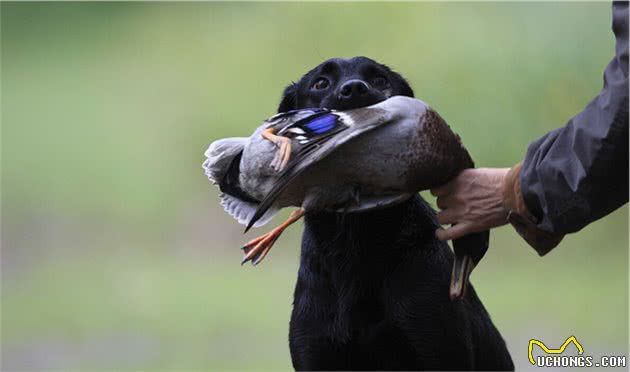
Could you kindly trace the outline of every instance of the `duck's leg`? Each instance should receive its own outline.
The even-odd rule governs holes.
[[[276,155],[270,165],[277,171],[282,171],[290,159],[291,153],[291,142],[289,138],[281,136],[275,135],[276,129],[274,128],[268,128],[262,132],[262,137],[270,141],[275,144],[278,148]]]
[[[252,240],[243,246],[242,248],[245,254],[241,264],[251,261],[253,265],[256,265],[262,261],[276,241],[285,229],[298,220],[306,213],[303,207],[291,213],[291,214],[287,220],[269,232],[259,237]]]

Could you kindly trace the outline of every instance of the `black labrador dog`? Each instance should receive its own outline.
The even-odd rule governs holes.
[[[453,255],[447,244],[436,239],[433,232],[439,227],[433,209],[418,195],[405,202],[386,209],[354,214],[328,213],[306,214],[302,241],[300,265],[295,291],[289,338],[293,368],[302,370],[514,370],[514,365],[503,340],[471,285],[462,301],[451,301],[448,295]],[[332,59],[324,62],[285,89],[278,111],[315,107],[344,110],[371,105],[395,95],[414,96],[413,91],[405,79],[385,66],[365,57],[357,57],[350,59]]]

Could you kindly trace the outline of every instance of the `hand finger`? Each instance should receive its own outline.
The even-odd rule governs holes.
[[[462,223],[454,225],[448,229],[437,229],[435,233],[436,237],[440,240],[444,241],[445,240],[451,240],[459,238],[473,232],[473,229],[471,225],[466,223]]]
[[[451,193],[453,186],[454,182],[450,182],[448,183],[438,187],[436,187],[430,190],[430,193],[434,196],[438,197],[443,196],[445,196]]]
[[[453,200],[453,196],[441,196],[443,197],[438,197],[436,200],[436,206],[442,210],[444,210],[452,206],[456,206],[458,204]]]
[[[442,211],[437,214],[437,219],[439,223],[443,225],[450,224],[455,224],[460,221],[458,220],[461,218],[461,214],[459,210],[454,208],[450,208]]]

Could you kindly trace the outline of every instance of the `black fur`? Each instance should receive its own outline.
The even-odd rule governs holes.
[[[293,366],[298,370],[508,370],[515,368],[504,342],[472,287],[462,301],[451,302],[448,291],[453,254],[446,243],[438,241],[433,235],[437,226],[435,213],[419,195],[403,203],[384,210],[353,214],[322,213],[306,215],[298,279],[295,290],[289,337]],[[279,112],[308,107],[325,107],[335,109],[349,109],[377,103],[393,95],[413,96],[413,91],[402,77],[385,66],[364,57],[333,59],[325,62],[285,89]],[[322,78],[328,80],[327,89],[314,89],[312,85]],[[341,95],[342,87],[349,81],[356,85]]]

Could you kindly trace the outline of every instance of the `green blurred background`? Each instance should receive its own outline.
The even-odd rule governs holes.
[[[291,368],[286,335],[298,262],[300,226],[289,230],[260,267],[240,266],[240,245],[261,231],[242,236],[243,228],[221,210],[215,188],[207,181],[200,167],[205,146],[219,137],[246,135],[275,109],[284,86],[328,57],[365,55],[388,64],[408,78],[418,97],[433,105],[461,136],[479,166],[511,166],[523,157],[529,143],[579,112],[602,86],[602,71],[614,53],[609,3],[235,3],[19,4],[1,3],[2,61],[2,369],[242,369],[271,370]],[[494,231],[489,253],[473,275],[476,289],[506,340],[518,367],[527,367],[528,339],[537,337],[551,347],[559,346],[569,335],[576,335],[588,354],[625,353],[628,347],[628,207],[565,239],[559,247],[542,260],[508,226]]]

